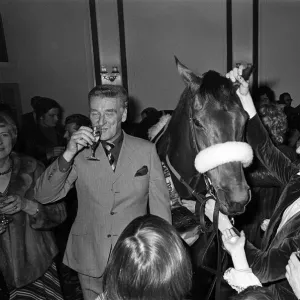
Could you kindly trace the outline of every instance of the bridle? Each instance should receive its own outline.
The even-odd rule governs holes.
[[[200,226],[200,233],[211,233],[207,241],[206,246],[203,252],[204,253],[200,264],[202,268],[215,275],[215,277],[207,295],[206,299],[209,299],[216,284],[215,295],[215,299],[218,300],[220,297],[220,287],[223,276],[222,263],[227,256],[225,252],[222,253],[221,246],[220,238],[218,228],[218,221],[220,206],[220,202],[217,196],[214,188],[211,181],[206,173],[202,174],[204,179],[207,191],[206,195],[199,193],[189,185],[186,181],[177,171],[173,166],[170,161],[167,153],[165,160],[170,172],[174,175],[179,182],[184,185],[190,194],[194,196],[196,200],[196,204],[195,208],[196,216],[199,220]],[[204,264],[204,258],[206,254],[214,240],[215,236],[217,239],[217,271],[205,265]],[[189,113],[188,117],[189,121],[189,127],[192,139],[192,143],[191,145],[197,155],[200,150],[196,137],[194,119],[192,113],[191,104],[189,107]],[[206,202],[211,199],[215,200],[215,206],[213,214],[213,220],[212,224],[208,227],[206,226],[205,215],[205,208]],[[155,143],[157,143],[160,138],[165,132],[169,124],[169,121],[162,132],[157,139]],[[195,95],[194,96],[190,99],[194,99]]]

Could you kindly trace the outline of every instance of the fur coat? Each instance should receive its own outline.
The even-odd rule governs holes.
[[[5,232],[0,235],[0,269],[9,288],[19,288],[33,282],[44,274],[50,266],[57,253],[57,249],[54,239],[53,234],[49,229],[61,223],[66,217],[65,204],[62,202],[57,204],[43,205],[39,204],[39,211],[36,215],[32,216],[22,211],[10,216],[13,220],[8,226]],[[17,195],[34,201],[34,188],[36,180],[42,173],[44,169],[43,165],[31,157],[23,156],[12,152],[11,157],[13,164],[13,168],[8,190],[8,195]]]

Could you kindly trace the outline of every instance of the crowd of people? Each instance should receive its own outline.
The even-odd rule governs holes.
[[[141,112],[141,123],[121,129],[127,117],[128,101],[127,91],[123,87],[115,85],[101,85],[93,88],[88,95],[90,115],[74,114],[67,117],[62,125],[63,110],[57,101],[46,97],[36,96],[31,99],[32,112],[23,115],[20,128],[7,106],[0,109],[0,299],[126,300],[131,299],[151,300],[156,299],[177,300],[192,299],[193,269],[190,257],[189,247],[172,225],[169,194],[161,164],[154,144],[149,141],[149,130],[165,115],[171,115],[173,111],[159,111],[151,106]],[[254,150],[256,159],[253,165],[259,178],[253,178],[249,175],[253,196],[245,214],[237,222],[236,226],[241,232],[233,228],[227,216],[221,214],[220,225],[224,247],[231,257],[233,266],[226,270],[224,278],[232,288],[232,299],[300,299],[300,263],[298,259],[300,240],[299,228],[300,216],[300,181],[298,163],[300,128],[298,124],[298,108],[292,108],[290,94],[284,92],[276,102],[270,88],[263,87],[252,97],[249,91],[249,84],[241,77],[243,66],[239,66],[226,75],[232,82],[239,82],[237,93],[244,109],[249,115],[246,133],[248,142]],[[207,216],[212,221],[215,201],[208,200],[205,211]]]

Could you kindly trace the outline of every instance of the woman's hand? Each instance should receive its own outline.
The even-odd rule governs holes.
[[[240,237],[237,235],[233,229],[228,229],[223,232],[222,238],[225,249],[229,252],[231,256],[236,253],[240,252],[241,250],[244,251],[245,240],[245,236],[243,231],[241,232]]]
[[[3,202],[1,201],[0,213],[12,215],[10,214],[14,214],[18,212],[24,208],[26,204],[24,200],[18,195],[10,195],[6,197],[6,198]]]
[[[219,212],[218,229],[222,232],[225,230],[233,227],[228,217],[229,216],[224,215],[223,213]],[[211,199],[210,199],[206,202],[205,209],[205,215],[209,218],[212,223],[213,221],[213,216],[215,205],[215,201]]]
[[[233,229],[229,229],[224,231],[222,237],[223,243],[225,248],[229,253],[231,256],[235,270],[248,270],[249,268],[249,264],[248,264],[244,248],[245,242],[245,236],[243,230],[240,234],[240,238]]]
[[[288,262],[288,264],[286,267],[286,274],[285,274],[288,281],[293,290],[293,291],[298,299],[300,299],[300,262],[297,257],[295,253],[292,253]]]
[[[250,118],[254,117],[256,114],[256,110],[251,96],[249,90],[249,81],[244,80],[242,76],[243,69],[245,69],[244,65],[240,65],[239,68],[235,68],[228,73],[227,72],[226,77],[230,79],[233,82],[238,82],[241,84],[240,85],[236,92],[240,99],[242,105],[244,109],[248,114]]]

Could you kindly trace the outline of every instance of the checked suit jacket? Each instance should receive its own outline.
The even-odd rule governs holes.
[[[64,173],[59,170],[58,160],[54,161],[37,181],[35,199],[43,204],[57,201],[65,196],[75,182],[78,196],[78,212],[70,233],[64,258],[64,263],[82,274],[94,277],[102,276],[108,260],[110,253],[123,229],[136,217],[147,214],[148,210],[152,214],[159,216],[171,223],[171,215],[169,195],[162,169],[156,150],[155,145],[147,141],[125,134],[115,171],[113,172],[103,148],[100,144],[96,151],[96,155],[101,161],[90,161],[86,159],[90,154],[90,149],[85,149],[76,155],[71,169]]]

